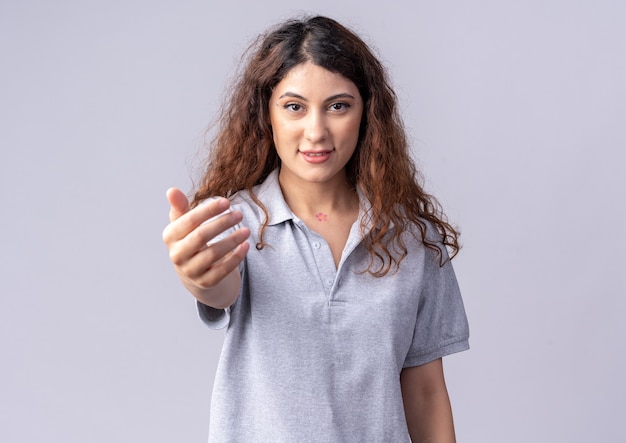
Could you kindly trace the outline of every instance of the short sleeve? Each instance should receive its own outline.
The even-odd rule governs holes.
[[[422,290],[419,296],[419,302],[413,340],[406,358],[403,367],[419,366],[444,356],[469,349],[469,327],[460,291],[451,261],[447,260],[443,266],[439,266],[439,256],[433,251],[426,248]],[[447,252],[444,246],[440,245],[444,258],[448,258]]]
[[[224,328],[229,325],[230,315],[229,309],[219,309],[208,306],[198,301],[197,302],[198,314],[201,320],[211,329],[219,330]]]

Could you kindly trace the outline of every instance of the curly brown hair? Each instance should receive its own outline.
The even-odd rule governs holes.
[[[194,196],[192,206],[214,195],[231,197],[240,190],[246,190],[265,213],[265,221],[259,231],[259,250],[264,246],[263,235],[268,222],[268,211],[253,193],[253,187],[263,182],[272,171],[280,166],[280,160],[275,150],[269,116],[269,101],[273,89],[294,66],[308,61],[351,80],[358,88],[364,103],[364,109],[357,148],[346,166],[347,175],[352,185],[359,188],[371,203],[370,213],[364,218],[375,228],[365,233],[365,245],[372,259],[367,271],[376,276],[385,276],[392,268],[397,269],[408,252],[403,236],[405,232],[413,233],[412,226],[419,228],[422,243],[438,254],[442,266],[446,259],[436,240],[426,236],[428,222],[442,235],[440,241],[450,250],[452,259],[459,251],[459,232],[449,224],[437,200],[426,192],[420,183],[422,179],[410,155],[406,134],[397,107],[397,101],[384,68],[364,41],[353,32],[330,18],[317,16],[300,20],[290,20],[258,38],[248,50],[243,69],[234,84],[231,95],[221,109],[217,133],[211,142],[204,175]],[[366,230],[366,220],[361,229]]]

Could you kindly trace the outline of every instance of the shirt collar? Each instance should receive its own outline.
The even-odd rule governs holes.
[[[284,222],[293,219],[294,215],[284,199],[278,178],[279,169],[274,169],[268,176],[264,182],[257,187],[254,191],[258,199],[263,203],[269,214],[269,219],[268,226],[276,225]]]
[[[258,198],[266,208],[269,214],[268,226],[276,225],[296,218],[287,204],[284,198],[278,179],[279,173],[278,167],[270,173],[264,182],[256,187],[254,191]],[[357,191],[360,203],[359,216],[356,224],[360,226],[363,221],[367,231],[372,228],[372,221],[368,218],[370,215],[371,204],[361,189],[357,187]]]

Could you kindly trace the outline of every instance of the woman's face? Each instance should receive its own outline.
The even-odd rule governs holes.
[[[331,72],[310,62],[295,65],[274,88],[269,105],[269,112],[275,146],[281,161],[281,184],[301,182],[309,182],[333,184],[340,180],[345,182],[345,165],[354,153],[358,141],[359,131],[363,110],[363,101],[355,84],[342,76]]]

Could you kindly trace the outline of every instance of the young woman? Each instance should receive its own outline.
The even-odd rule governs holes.
[[[181,190],[169,189],[170,223],[162,234],[181,282],[197,300],[200,316],[210,328],[227,328],[213,393],[209,438],[211,442],[423,442],[451,442],[455,439],[451,409],[442,368],[442,357],[468,348],[468,324],[448,252],[459,252],[458,234],[446,221],[435,199],[423,191],[410,155],[394,95],[382,66],[361,38],[330,18],[316,17],[284,23],[258,39],[224,109],[202,181],[190,205]]]

